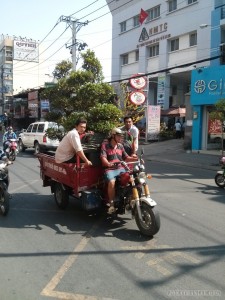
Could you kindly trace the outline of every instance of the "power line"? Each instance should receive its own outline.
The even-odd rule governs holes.
[[[147,73],[143,73],[140,75],[133,76],[121,79],[108,82],[106,83],[113,83],[125,81],[130,80],[132,78],[138,78],[140,77],[152,75],[165,72],[179,68],[189,67],[189,66],[201,63],[208,61],[214,60],[220,58],[221,56],[222,55],[217,55],[219,56],[216,56],[200,60],[184,64],[180,65],[176,65],[176,66],[160,70],[152,72]]]

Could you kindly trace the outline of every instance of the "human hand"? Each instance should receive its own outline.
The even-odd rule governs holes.
[[[92,162],[88,160],[83,164],[86,166],[92,166]]]

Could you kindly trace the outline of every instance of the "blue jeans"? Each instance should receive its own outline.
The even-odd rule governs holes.
[[[109,181],[116,178],[116,176],[121,175],[119,174],[124,173],[126,172],[124,168],[118,168],[120,169],[115,169],[107,171],[104,175],[105,180],[108,181]]]

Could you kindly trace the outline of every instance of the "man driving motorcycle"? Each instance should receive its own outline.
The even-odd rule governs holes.
[[[107,182],[108,201],[107,205],[109,206],[108,213],[113,214],[115,211],[114,205],[115,195],[115,185],[116,177],[121,173],[126,172],[123,166],[119,163],[123,160],[127,162],[133,162],[138,160],[138,157],[133,155],[133,157],[129,156],[125,151],[124,147],[121,142],[123,135],[123,131],[118,128],[113,128],[111,132],[111,136],[108,140],[103,142],[101,146],[101,153],[100,157],[103,167],[105,167],[105,179]],[[115,164],[117,165],[115,169]]]
[[[3,150],[5,151],[10,143],[10,141],[8,140],[13,139],[17,139],[17,137],[15,133],[14,134],[13,129],[11,125],[7,130],[3,136]]]

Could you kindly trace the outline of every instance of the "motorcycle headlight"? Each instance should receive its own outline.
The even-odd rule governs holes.
[[[146,173],[144,172],[140,172],[138,176],[139,179],[146,179]]]

